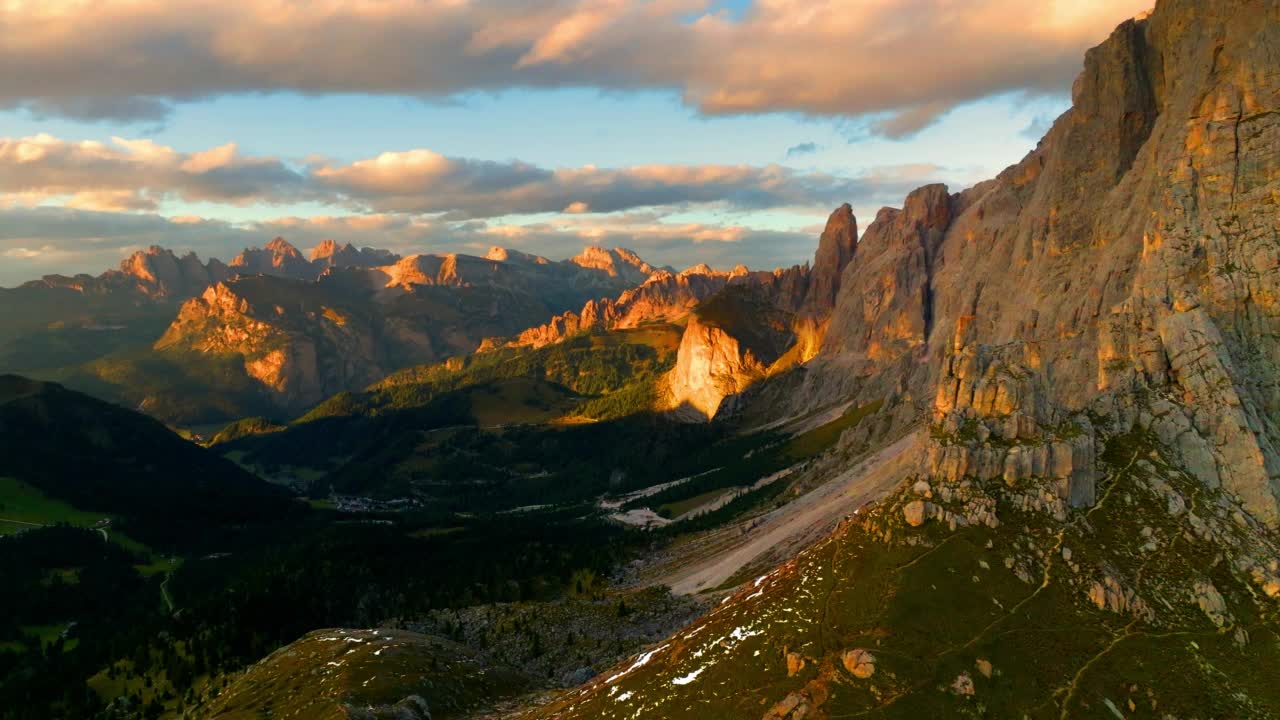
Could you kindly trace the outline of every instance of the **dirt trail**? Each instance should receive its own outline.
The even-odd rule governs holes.
[[[669,585],[676,594],[694,594],[718,587],[739,571],[771,550],[783,549],[792,552],[828,533],[841,519],[869,501],[877,500],[892,490],[917,466],[920,432],[916,431],[864,459],[848,470],[807,494],[764,516],[754,530],[705,558],[695,559],[690,563],[672,570],[658,579],[657,583]]]

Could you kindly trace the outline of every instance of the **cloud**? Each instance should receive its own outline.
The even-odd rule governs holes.
[[[761,0],[741,13],[719,12],[711,0],[319,0],[302,3],[271,0],[9,0],[0,29],[0,106],[78,117],[157,119],[174,103],[231,93],[292,91],[307,94],[351,93],[443,98],[467,91],[516,88],[593,87],[607,90],[672,89],[704,114],[794,112],[818,116],[869,117],[874,130],[897,136],[910,134],[957,104],[1008,91],[1065,91],[1079,70],[1083,50],[1103,39],[1116,24],[1151,5],[1147,0]]]
[[[651,165],[613,169],[591,166],[550,170],[517,161],[499,163],[444,157],[428,151],[417,150],[401,153],[384,153],[377,158],[339,166],[318,167],[313,173],[319,187],[381,212],[454,213],[461,217],[492,217],[512,214],[610,212],[649,206],[720,203],[739,208],[827,205],[837,198],[861,192],[858,181],[825,174],[804,174],[776,165],[758,167],[743,165]]]
[[[1037,114],[1020,133],[1021,136],[1027,139],[1038,142],[1048,133],[1058,116],[1047,114]]]
[[[936,179],[945,172],[936,166],[911,166],[913,172],[904,176],[899,168],[873,168],[856,177],[802,172],[776,165],[650,165],[619,168],[584,167],[548,169],[517,160],[498,162],[445,156],[427,149],[390,152],[344,164],[314,158],[307,166],[295,168],[277,158],[244,156],[233,143],[197,152],[181,152],[149,140],[113,139],[112,143],[66,141],[46,134],[23,138],[0,138],[0,204],[54,202],[81,209],[116,210],[158,210],[166,200],[242,205],[312,202],[361,213],[444,214],[450,220],[550,213],[607,214],[647,207],[680,207],[712,205],[741,211],[789,207],[826,208],[846,201],[895,200],[924,180]]]
[[[233,144],[199,153],[181,153],[148,140],[113,139],[110,144],[93,141],[70,142],[45,134],[22,138],[0,138],[0,196],[21,194],[28,197],[71,196],[70,205],[87,209],[155,209],[158,200],[166,198],[239,204],[263,201],[301,200],[304,177],[277,159],[242,157]]]
[[[819,150],[818,145],[814,142],[809,142],[801,143],[788,148],[785,154],[789,158],[814,154]]]

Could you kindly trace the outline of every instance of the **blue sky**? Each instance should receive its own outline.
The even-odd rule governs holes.
[[[277,27],[257,16],[212,32],[181,14],[185,0],[151,6],[106,0],[93,11],[75,5],[59,20],[102,27],[102,56],[78,58],[52,35],[47,59],[39,36],[12,62],[48,76],[0,88],[0,212],[10,222],[0,233],[0,286],[51,272],[96,271],[151,241],[224,257],[283,228],[304,249],[325,236],[402,251],[473,250],[504,240],[553,257],[566,255],[585,242],[625,242],[657,262],[680,265],[741,260],[758,267],[804,262],[813,252],[816,230],[836,203],[849,200],[863,223],[916,185],[941,180],[958,189],[995,174],[1030,151],[1046,124],[1070,106],[1067,91],[1083,48],[1100,40],[1142,0],[1082,10],[1046,0],[1033,16],[1010,0],[974,0],[972,28],[961,40],[936,34],[953,27],[964,36],[966,17],[930,28],[948,0],[771,0],[704,3],[697,0],[536,0],[526,25],[491,21],[504,0],[386,0],[390,18],[356,15],[338,0],[319,0],[308,17],[318,41],[291,35],[276,54],[255,55],[258,44],[269,44]],[[331,34],[392,21],[438,39],[422,51],[409,33],[384,58],[368,47],[335,48]],[[127,74],[80,79],[115,61],[116,51],[133,59]],[[886,41],[884,19],[928,12]],[[323,66],[338,51],[350,53],[357,64]],[[1028,70],[1009,71],[1001,53],[1025,59]],[[117,231],[112,223],[137,229],[140,215],[153,224],[147,233]],[[1009,27],[993,27],[983,13],[1010,16]],[[227,4],[252,11],[255,0],[237,0]],[[56,1],[31,11],[57,14]],[[157,42],[183,31],[184,42]],[[203,154],[232,142],[234,151]],[[400,71],[421,62],[420,75]]]

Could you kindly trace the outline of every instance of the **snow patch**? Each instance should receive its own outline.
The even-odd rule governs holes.
[[[618,679],[648,663],[651,658],[659,652],[667,647],[665,644],[653,650],[642,654],[633,662],[630,667],[606,679],[605,684],[609,684]]]
[[[672,684],[679,686],[687,685],[693,682],[706,668],[705,666],[686,675],[673,679]]]

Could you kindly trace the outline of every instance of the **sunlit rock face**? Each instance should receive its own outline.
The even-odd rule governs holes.
[[[1038,469],[1041,450],[1007,456],[982,450],[1029,433],[1050,446],[1050,458],[1067,457],[1052,444],[1071,441],[1073,462],[1087,462],[1090,450],[1075,435],[1091,415],[1113,430],[1139,423],[1160,429],[1207,484],[1220,484],[1272,525],[1280,520],[1280,424],[1280,332],[1280,258],[1275,251],[1280,187],[1280,73],[1266,51],[1280,42],[1280,12],[1274,2],[1164,0],[1152,16],[1127,22],[1089,55],[1074,89],[1074,105],[1025,159],[992,180],[956,194],[936,185],[912,192],[901,210],[885,209],[865,231],[845,272],[826,336],[801,385],[790,385],[782,398],[796,412],[833,397],[896,397],[910,402],[901,424],[928,418],[955,444],[953,429],[982,426],[980,439],[961,438],[982,458],[940,445],[936,456],[950,458],[945,472],[1020,473]],[[1075,500],[1087,500],[1087,480],[1080,475]]]
[[[768,369],[767,364],[752,351],[723,329],[703,322],[695,315],[690,317],[679,348],[676,366],[668,377],[668,389],[671,394],[670,405],[690,419],[710,419],[716,416],[724,399],[740,393],[765,376]]]
[[[589,330],[630,329],[646,322],[669,322],[681,320],[701,301],[722,290],[734,279],[747,274],[745,269],[721,273],[702,264],[678,273],[667,270],[657,270],[636,287],[624,291],[615,298],[591,299],[578,311],[565,312],[540,325],[528,328],[506,344],[513,346],[541,347],[559,342],[578,333]]]
[[[690,420],[711,420],[725,408],[726,400],[735,399],[761,380],[812,360],[823,346],[845,269],[854,263],[858,245],[856,219],[847,203],[832,214],[821,236],[813,265],[779,269],[772,272],[751,272],[741,267],[727,277],[724,289],[708,297],[692,311],[677,357],[677,365],[666,378],[664,406],[676,410],[678,416]]]

